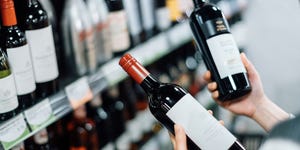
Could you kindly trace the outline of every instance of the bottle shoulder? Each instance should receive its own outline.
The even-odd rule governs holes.
[[[1,30],[1,39],[3,43],[2,42],[3,47],[8,48],[13,48],[22,46],[26,44],[27,44],[26,36],[25,35],[23,31],[22,32],[18,26],[11,26],[7,27],[3,26]]]
[[[218,18],[223,17],[223,13],[222,12],[216,5],[212,4],[206,4],[200,8],[197,8],[191,13],[190,18],[193,22],[193,20],[203,23],[209,20]]]
[[[163,83],[155,90],[154,90],[153,94],[149,97],[150,107],[161,108],[161,106],[165,105],[165,104],[171,107],[177,103],[183,96],[187,94],[186,90],[185,90],[181,87],[179,85],[167,83]]]
[[[49,24],[48,16],[46,12],[40,5],[35,5],[37,6],[32,6],[28,7],[25,14],[24,23],[24,29],[28,30],[39,29],[45,27],[47,27]]]

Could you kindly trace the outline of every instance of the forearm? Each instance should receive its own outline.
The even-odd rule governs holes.
[[[282,109],[270,100],[265,96],[264,97],[262,101],[261,99],[261,103],[258,104],[256,108],[257,108],[252,118],[253,119],[268,132],[278,123],[289,118],[289,114]]]

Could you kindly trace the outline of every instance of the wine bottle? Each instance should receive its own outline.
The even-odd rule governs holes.
[[[28,150],[49,150],[51,149],[49,141],[48,133],[46,128],[44,128],[42,129],[31,137],[25,141],[25,149]]]
[[[36,93],[38,98],[44,98],[48,96],[53,94],[58,91],[58,80],[57,80],[59,73],[53,37],[52,27],[49,22],[48,17],[46,11],[42,7],[38,0],[26,0],[22,1],[15,1],[16,10],[18,22],[19,22],[21,29],[25,31],[26,37],[29,44],[33,66],[34,73],[36,85]]]
[[[162,83],[157,80],[134,58],[130,54],[126,54],[120,59],[119,64],[144,90],[147,93],[149,101],[149,108],[151,112],[157,120],[163,124],[170,132],[174,134],[174,124],[180,124],[185,129],[187,136],[189,149],[199,149],[199,147],[203,149],[245,149],[239,143],[234,136],[211,115],[207,112],[205,108],[199,103],[188,93],[184,89],[177,85],[173,84],[166,83]]]
[[[183,15],[181,11],[180,10],[179,5],[180,7],[179,2],[179,0],[166,0],[166,4],[168,9],[169,9],[170,13],[170,17],[171,19],[172,25],[174,25],[180,22],[183,17]]]
[[[95,122],[97,133],[99,140],[99,148],[101,149],[108,144],[113,142],[112,139],[113,131],[112,124],[112,120],[111,116],[102,106],[103,101],[100,95],[98,95],[93,98],[91,102],[86,105],[89,118],[93,119]]]
[[[207,67],[212,73],[212,79],[217,82],[219,94],[219,99],[224,101],[227,100],[235,99],[244,95],[245,95],[251,91],[251,87],[248,79],[246,70],[242,62],[240,57],[238,48],[231,33],[227,22],[222,12],[219,8],[212,4],[206,3],[205,0],[194,0],[195,8],[190,17],[190,26],[192,30],[196,43],[202,54],[202,56]]]
[[[17,21],[15,13],[14,4],[13,0],[1,0],[1,13],[2,17],[1,40],[1,45],[3,49],[6,53],[9,59],[14,76],[17,92],[19,104],[19,110],[25,109],[33,105],[35,100],[35,92],[36,86],[34,76],[32,63],[31,59],[30,52],[24,32],[21,31],[17,25]]]
[[[114,141],[125,131],[125,127],[124,110],[124,104],[120,98],[119,95],[119,91],[117,87],[118,86],[113,86],[108,89],[102,92],[102,98],[103,102],[102,106],[103,108],[110,116],[112,120],[112,126],[111,128],[113,129],[112,138]]]
[[[125,53],[125,52],[130,46],[130,39],[128,30],[127,23],[126,13],[123,6],[122,0],[106,0],[107,5],[109,10],[109,13],[108,17],[110,33],[111,37],[111,41],[112,51],[114,56],[119,56]]]
[[[142,30],[141,15],[138,8],[138,0],[125,0],[123,1],[124,5],[128,20],[128,25],[131,41],[131,47],[133,47],[137,45],[142,42],[143,42],[144,39],[142,39]]]
[[[170,11],[169,10],[166,6],[166,0],[156,0],[155,3],[156,1],[155,6],[156,4],[155,11],[155,16],[157,29],[160,31],[164,31],[168,29],[171,25]]]
[[[155,26],[155,19],[154,14],[155,16],[154,7],[154,0],[140,0],[140,6],[142,22],[143,30],[143,34],[146,40],[150,38],[154,35],[156,31]]]
[[[7,57],[4,52],[0,49],[0,95],[0,122],[7,120],[10,118],[15,116],[16,114],[16,109],[18,106],[18,102],[15,84],[14,78],[12,73],[10,67]]]
[[[95,123],[92,119],[87,117],[87,114],[85,105],[83,105],[79,107],[73,112],[73,117],[70,122],[69,121],[67,125],[69,144],[69,149],[72,150],[98,150],[99,148],[97,132],[96,130]]]
[[[97,64],[100,65],[104,63],[106,61],[104,55],[104,50],[103,45],[104,45],[103,41],[102,28],[102,24],[103,24],[101,19],[102,11],[100,6],[98,2],[100,0],[85,0],[86,5],[88,10],[88,13],[91,17],[90,16],[91,20],[94,30],[95,34],[95,45],[97,56]]]

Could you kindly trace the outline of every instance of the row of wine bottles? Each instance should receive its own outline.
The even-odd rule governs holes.
[[[168,29],[169,27],[185,17],[185,11],[192,9],[193,3],[189,1],[185,2],[174,0],[155,0],[147,1],[143,0],[134,2],[126,0],[111,1],[107,0],[93,0],[59,1],[65,5],[63,12],[59,12],[59,5],[52,5],[51,1],[44,0],[38,0],[14,1],[3,0],[1,10],[2,19],[1,34],[2,61],[1,71],[5,72],[1,77],[1,83],[11,85],[4,88],[0,91],[10,91],[9,94],[1,93],[1,102],[0,121],[6,120],[12,117],[19,112],[33,105],[40,100],[58,91],[58,76],[63,86],[78,77],[95,71],[98,66],[109,60],[113,57],[122,54],[127,50],[150,38],[157,33]],[[8,63],[4,55],[8,56]],[[52,1],[55,4],[59,3],[56,1]]]
[[[23,146],[26,150],[37,149],[103,149],[113,147],[117,149],[139,149],[144,146],[151,137],[161,130],[161,126],[151,115],[148,109],[148,102],[147,97],[143,90],[131,79],[128,78],[118,84],[103,91],[100,95],[96,95],[94,99],[85,105],[77,109],[47,128],[42,130],[38,133],[30,138],[24,141],[24,143],[18,146]],[[172,82],[179,83],[192,91],[199,91],[200,87],[194,85],[200,85],[194,76],[196,72],[197,66],[193,51],[186,51],[186,49],[193,49],[194,45],[190,42],[179,49],[173,52],[156,62],[147,67],[150,70],[161,80],[165,82]],[[188,64],[195,64],[193,65],[186,65]]]
[[[17,1],[14,4],[14,0],[1,0],[1,16],[2,20],[1,33],[1,48],[0,52],[1,60],[1,74],[0,83],[1,87],[0,94],[0,121],[6,120],[16,115],[19,111],[29,107],[38,101],[54,93],[58,90],[57,80],[59,75],[58,66],[53,38],[52,27],[48,20],[47,14],[46,13],[39,4],[37,0]]]

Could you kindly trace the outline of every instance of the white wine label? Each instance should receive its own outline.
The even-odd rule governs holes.
[[[87,77],[83,77],[79,79],[67,86],[66,85],[65,91],[68,98],[71,104],[72,108],[76,109],[77,108],[87,102],[93,99],[93,94],[90,87],[89,86]]]
[[[156,13],[157,20],[156,20],[158,28],[162,31],[167,29],[171,26],[170,13],[168,8],[164,7],[163,8],[157,9],[155,13]]]
[[[232,35],[233,34],[222,34],[208,39],[207,42],[209,48],[221,78],[222,79],[229,76],[239,73],[246,72],[246,70],[241,60],[238,48],[236,43]]]
[[[31,108],[25,111],[24,112],[26,118],[30,127],[34,130],[40,126],[44,125],[45,124],[49,121],[54,117],[52,109],[49,102],[49,100],[48,98],[44,100],[37,104]]]
[[[7,50],[8,56],[14,76],[15,81],[18,95],[22,95],[27,94],[35,90],[36,88],[35,80],[34,75],[31,59],[30,52],[28,44],[25,45],[20,47],[14,48],[8,48]]]
[[[153,0],[140,0],[140,4],[142,17],[141,16],[144,29],[148,30],[154,27],[154,11],[153,13],[154,8],[153,4],[154,4]]]
[[[128,32],[126,19],[126,15],[125,11],[117,11],[115,12],[111,12],[108,17],[110,31],[111,37],[111,47],[113,52],[119,52],[128,49],[130,45],[129,33]]]
[[[52,29],[51,25],[49,26],[41,29],[31,30],[26,30],[26,37],[27,37],[31,53],[35,77],[36,82],[39,83],[50,81],[58,77],[59,73],[58,72],[58,67],[57,63],[53,36]]]
[[[203,150],[227,150],[236,140],[236,138],[223,126],[210,114],[207,111],[203,106],[199,103],[189,94],[187,94],[181,99],[167,112],[167,116],[175,123],[181,125],[184,129],[188,137],[197,145]]]
[[[21,139],[28,134],[29,134],[29,131],[26,125],[26,123],[22,114],[21,114],[17,116],[10,120],[9,120],[0,126],[0,139],[2,146],[4,146],[5,149],[9,149],[11,147],[15,144],[21,141],[18,141]]]
[[[36,144],[40,145],[48,143],[48,134],[46,128],[44,128],[38,132],[34,135],[33,134],[33,139]]]
[[[18,107],[18,102],[16,90],[14,79],[13,75],[11,73],[10,75],[4,78],[0,79],[0,113],[5,113],[13,110]]]

